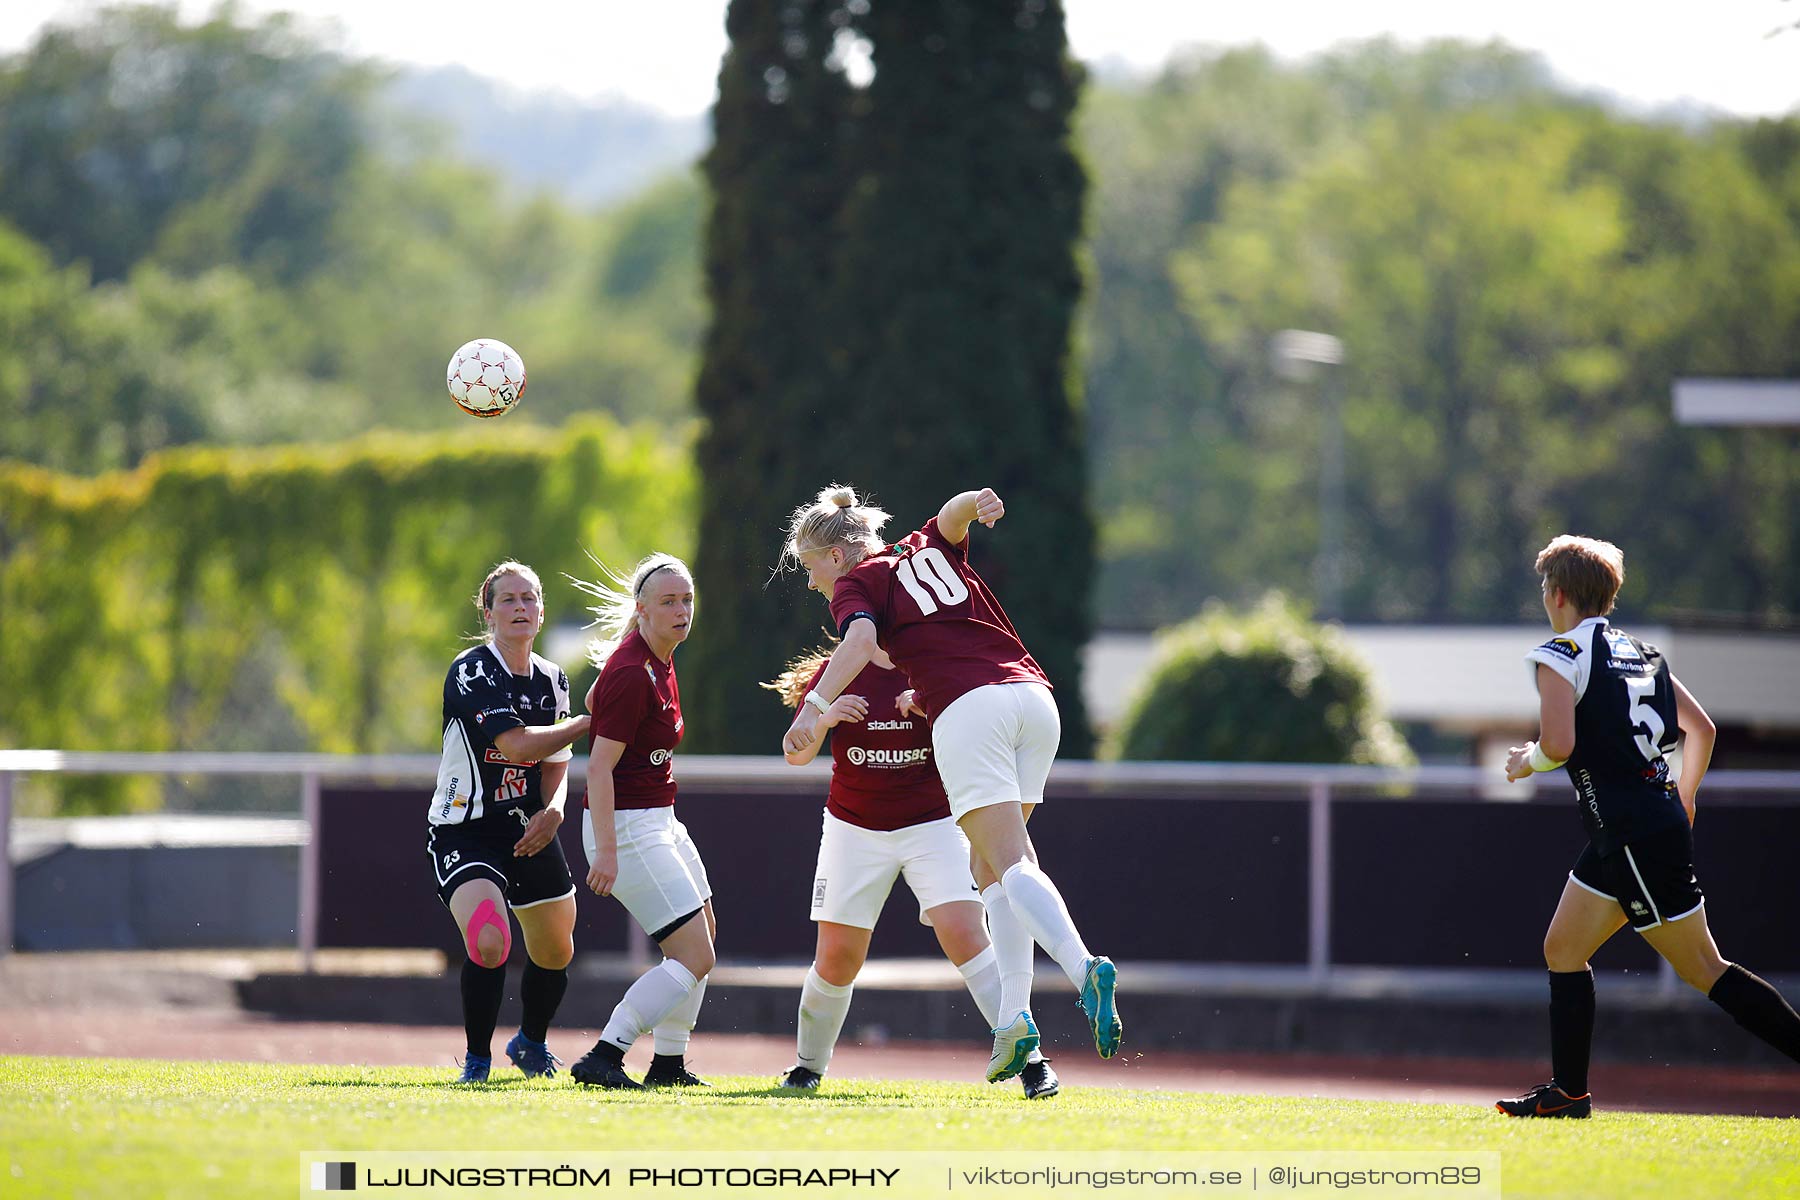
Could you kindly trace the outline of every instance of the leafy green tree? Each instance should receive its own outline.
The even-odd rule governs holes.
[[[1414,51],[1376,40],[1296,67],[1281,64],[1263,49],[1214,52],[1182,59],[1145,87],[1096,88],[1083,110],[1081,139],[1097,186],[1090,232],[1093,298],[1085,314],[1086,376],[1096,507],[1102,521],[1103,567],[1097,574],[1098,605],[1108,624],[1147,627],[1176,620],[1209,594],[1248,600],[1272,584],[1305,593],[1313,545],[1287,521],[1310,518],[1317,505],[1304,493],[1317,473],[1310,452],[1317,427],[1308,421],[1272,440],[1265,432],[1275,408],[1296,406],[1301,397],[1276,398],[1244,377],[1245,359],[1219,344],[1188,310],[1174,256],[1225,219],[1233,191],[1261,186],[1273,193],[1311,164],[1336,155],[1355,154],[1370,125],[1399,111],[1451,113],[1483,105],[1505,110],[1555,94],[1544,66],[1528,56],[1503,48],[1438,44]],[[1246,510],[1280,526],[1271,533],[1246,534]],[[1271,292],[1292,282],[1270,277]]]
[[[173,8],[144,5],[102,9],[81,26],[52,26],[27,50],[0,63],[0,214],[50,249],[59,262],[86,261],[99,281],[121,278],[133,264],[159,253],[190,270],[236,261],[289,281],[314,270],[343,183],[360,165],[366,148],[360,112],[377,76],[313,46],[285,14],[243,27],[228,5],[197,26],[184,26]]]
[[[41,278],[0,313],[32,351],[0,377],[0,395],[25,414],[0,435],[0,453],[61,469],[98,471],[134,465],[159,448],[202,441],[232,444],[340,438],[373,428],[430,430],[458,420],[437,382],[453,349],[473,336],[502,336],[526,356],[533,388],[508,424],[553,424],[597,408],[679,429],[687,422],[701,308],[697,248],[701,193],[692,181],[676,179],[613,213],[579,214],[545,195],[521,199],[493,179],[493,166],[462,163],[445,132],[400,121],[371,98],[381,72],[326,50],[287,17],[247,22],[229,5],[198,24],[184,24],[172,7],[114,7],[45,33],[25,52],[0,61],[0,220],[11,272],[54,273],[57,303],[41,296]],[[44,252],[12,254],[13,237]]]
[[[1698,136],[1673,128],[1613,124],[1592,128],[1582,154],[1590,171],[1613,180],[1622,198],[1631,271],[1610,281],[1609,303],[1620,315],[1624,370],[1591,410],[1574,415],[1573,428],[1594,446],[1598,461],[1587,471],[1571,471],[1547,491],[1544,524],[1610,532],[1627,551],[1632,580],[1622,598],[1629,611],[1705,617],[1726,612],[1792,618],[1800,586],[1800,430],[1779,427],[1713,428],[1677,426],[1670,420],[1670,387],[1682,376],[1800,378],[1800,212],[1800,119],[1723,126]]]
[[[1077,256],[1088,179],[1074,151],[1071,125],[1084,74],[1069,56],[1061,4],[1040,0],[998,4],[969,1],[940,5],[877,4],[856,25],[871,45],[874,70],[855,158],[859,179],[844,212],[837,304],[844,370],[839,393],[853,404],[860,445],[849,474],[887,501],[903,531],[922,525],[951,494],[987,483],[1008,503],[1008,518],[994,533],[976,529],[970,554],[1056,686],[1066,756],[1087,757],[1092,744],[1081,688],[1080,652],[1089,635],[1094,532],[1088,503],[1086,443],[1072,331],[1083,289]]]
[[[178,280],[149,267],[130,285],[113,284],[91,289],[84,267],[53,267],[45,250],[0,224],[0,339],[15,349],[0,367],[0,403],[10,415],[0,432],[0,454],[66,470],[93,471],[130,465],[162,447],[200,439],[213,429],[228,428],[244,411],[238,401],[263,369],[256,352],[260,308],[252,288],[236,272],[218,271],[193,280]]]
[[[731,0],[726,21],[730,44],[720,70],[714,144],[702,164],[712,202],[705,235],[705,283],[711,310],[696,390],[696,406],[705,422],[696,452],[702,493],[696,571],[699,611],[684,673],[698,684],[685,694],[688,745],[703,751],[766,752],[776,745],[785,720],[757,681],[774,677],[788,657],[816,641],[827,616],[817,600],[787,582],[769,582],[787,510],[823,485],[817,476],[839,470],[858,418],[831,388],[835,230],[850,182],[844,147],[857,136],[852,117],[853,88],[828,61],[840,6],[808,0]]]
[[[1100,181],[1094,237],[1096,299],[1089,316],[1089,384],[1105,550],[1100,603],[1112,623],[1156,624],[1210,595],[1246,599],[1272,583],[1304,596],[1317,541],[1320,392],[1276,380],[1266,362],[1270,335],[1284,327],[1321,328],[1347,341],[1342,381],[1349,452],[1350,613],[1365,619],[1485,619],[1531,615],[1516,557],[1570,527],[1616,537],[1629,550],[1645,591],[1626,599],[1655,611],[1789,613],[1800,588],[1793,551],[1800,487],[1790,467],[1800,443],[1794,431],[1685,429],[1670,421],[1669,388],[1683,374],[1792,377],[1800,205],[1794,120],[1691,128],[1633,120],[1559,91],[1535,62],[1504,49],[1438,45],[1413,52],[1374,42],[1291,68],[1240,52],[1190,61],[1142,90],[1099,96],[1083,132]]]
[[[1579,472],[1595,460],[1586,439],[1530,434],[1557,429],[1559,413],[1589,403],[1624,372],[1606,288],[1626,272],[1621,201],[1616,188],[1579,171],[1580,128],[1553,110],[1499,118],[1483,111],[1419,124],[1398,119],[1372,125],[1358,154],[1326,159],[1276,187],[1245,185],[1228,200],[1228,216],[1177,258],[1174,269],[1192,314],[1242,383],[1263,405],[1263,444],[1307,447],[1300,461],[1315,463],[1323,419],[1315,393],[1283,391],[1270,379],[1266,348],[1283,327],[1330,330],[1346,344],[1344,419],[1354,488],[1349,513],[1348,611],[1391,618],[1437,620],[1504,607],[1519,588],[1508,557],[1494,550],[1531,541],[1535,482]],[[1297,476],[1250,508],[1248,534],[1277,537],[1309,558],[1315,547],[1318,506],[1306,477]]]
[[[1227,762],[1350,763],[1401,766],[1415,761],[1400,734],[1379,714],[1368,669],[1335,626],[1312,623],[1282,595],[1272,593],[1248,612],[1210,603],[1201,614],[1160,635],[1155,663],[1115,735],[1109,756],[1132,761],[1186,760]]]

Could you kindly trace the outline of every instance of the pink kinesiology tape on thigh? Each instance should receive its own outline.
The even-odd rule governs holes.
[[[483,956],[479,950],[477,941],[480,931],[489,924],[497,925],[502,939],[501,960],[505,960],[510,951],[510,924],[491,899],[484,899],[475,910],[466,932],[466,946],[470,959],[478,964],[483,964]]]

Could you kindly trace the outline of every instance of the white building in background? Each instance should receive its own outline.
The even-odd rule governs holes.
[[[1445,747],[1415,746],[1423,758],[1503,768],[1507,747],[1535,735],[1536,693],[1523,655],[1550,635],[1544,624],[1444,626],[1344,625],[1344,634],[1371,668],[1383,713],[1402,726],[1427,727]],[[1632,633],[1664,649],[1681,680],[1700,700],[1721,730],[1719,766],[1800,769],[1800,634],[1627,624]],[[1102,735],[1115,726],[1142,685],[1155,658],[1154,633],[1098,632],[1084,650],[1083,692],[1091,722]],[[542,652],[572,672],[580,670],[591,631],[569,623],[545,630]]]
[[[1471,747],[1465,761],[1502,768],[1508,746],[1534,734],[1538,702],[1523,654],[1549,635],[1546,625],[1490,626],[1347,625],[1343,633],[1371,667],[1382,710],[1397,723],[1423,726]],[[1664,650],[1681,681],[1698,697],[1721,731],[1720,748],[1757,759],[1720,764],[1745,767],[1800,767],[1800,634],[1629,625],[1632,633]],[[1101,632],[1087,646],[1084,659],[1084,695],[1092,721],[1102,731],[1115,725],[1143,682],[1155,658],[1153,634]]]

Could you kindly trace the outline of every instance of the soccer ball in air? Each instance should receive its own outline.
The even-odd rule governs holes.
[[[446,380],[450,395],[465,412],[480,418],[497,417],[509,411],[521,397],[527,386],[526,370],[521,358],[509,345],[491,338],[481,338],[470,341],[458,349],[449,361]]]

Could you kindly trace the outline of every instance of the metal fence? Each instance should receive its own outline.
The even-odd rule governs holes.
[[[1109,798],[1161,802],[1278,799],[1284,803],[1305,802],[1305,969],[1322,982],[1333,966],[1333,824],[1345,806],[1369,800],[1449,804],[1492,804],[1499,795],[1493,771],[1472,767],[1423,767],[1407,769],[1311,765],[1069,762],[1056,765],[1048,789],[1053,797],[1104,804]],[[428,790],[436,779],[436,755],[344,756],[312,754],[83,752],[0,750],[0,955],[15,947],[14,821],[15,780],[27,774],[283,777],[293,780],[299,861],[295,938],[303,968],[310,970],[320,943],[322,789],[356,785]],[[819,796],[830,767],[825,761],[796,769],[773,757],[694,756],[681,759],[677,771],[684,788],[741,794],[763,792]],[[1800,808],[1800,772],[1720,771],[1708,775],[1705,799],[1708,804],[1746,803]],[[1566,798],[1566,780],[1552,775],[1503,791],[1507,799]],[[570,766],[574,783],[585,778],[586,759],[578,756]]]

